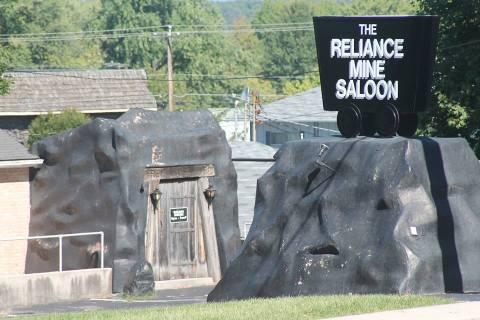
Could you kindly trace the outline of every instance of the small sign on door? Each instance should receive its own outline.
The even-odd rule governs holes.
[[[187,207],[184,207],[180,208],[170,208],[170,222],[172,223],[187,222],[188,220],[188,209]]]

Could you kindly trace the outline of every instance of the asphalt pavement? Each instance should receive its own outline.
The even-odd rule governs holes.
[[[177,289],[156,291],[154,295],[145,298],[125,299],[122,294],[115,294],[110,297],[101,299],[88,299],[84,300],[63,302],[29,307],[13,308],[7,311],[3,316],[8,318],[23,315],[37,315],[53,313],[82,312],[82,311],[103,310],[129,308],[136,308],[159,307],[192,304],[205,303],[208,294],[213,288],[213,286],[207,286],[184,289]]]
[[[115,294],[110,297],[101,299],[88,299],[76,301],[61,302],[57,303],[27,307],[12,308],[0,316],[11,318],[22,315],[37,315],[55,313],[61,313],[116,309],[129,308],[137,308],[160,307],[181,305],[206,303],[207,294],[215,287],[211,286],[203,286],[200,287],[163,290],[157,291],[151,296],[143,298],[127,299],[121,294]],[[439,295],[445,297],[450,298],[460,303],[465,302],[479,302],[475,307],[480,307],[480,296],[479,292],[470,294],[451,294]],[[480,319],[480,317],[471,319]]]

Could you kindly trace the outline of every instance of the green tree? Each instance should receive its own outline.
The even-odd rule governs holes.
[[[31,123],[28,129],[28,139],[27,144],[30,146],[37,141],[42,139],[79,126],[89,121],[91,119],[86,115],[81,113],[73,109],[69,109],[59,114],[54,114],[50,113],[36,117]]]
[[[290,80],[276,81],[275,86],[278,91],[285,93],[297,92],[318,85],[311,75],[311,71],[317,69],[315,41],[313,31],[291,31],[293,32],[259,33],[257,35],[265,49],[262,62],[263,68],[262,72],[267,75],[307,75],[305,80]],[[256,14],[253,23],[260,24],[267,24],[298,23],[311,22],[313,16],[330,15],[387,15],[410,14],[415,11],[415,7],[407,0],[356,0],[346,1],[324,0],[309,1],[305,0],[267,0]]]
[[[145,0],[102,0],[98,25],[102,29],[106,29],[110,30],[117,29],[142,28],[146,27],[157,26],[165,24],[165,19],[162,19],[162,15],[168,10],[168,6],[162,4],[167,1]],[[149,30],[137,29],[139,33],[146,34],[142,37],[120,37],[105,41],[102,45],[106,60],[126,64],[131,67],[139,67],[144,68],[149,67],[155,71],[160,65],[165,63],[164,53],[165,49],[165,42],[163,37],[146,36]],[[163,29],[158,29],[159,33],[166,31]]]
[[[458,103],[456,103],[449,99],[443,94],[437,92],[434,96],[435,106],[424,115],[423,124],[419,134],[430,136],[465,136],[469,134],[468,129],[468,125],[470,114],[466,108]]]
[[[172,41],[174,63],[176,104],[178,109],[230,106],[232,102],[220,96],[209,96],[208,93],[229,93],[238,92],[242,87],[242,83],[238,81],[224,80],[212,77],[202,77],[197,75],[244,74],[253,69],[249,57],[241,47],[230,34],[225,35],[219,32],[223,23],[223,19],[217,7],[207,0],[140,0],[136,1],[118,0],[102,0],[101,18],[106,29],[131,28],[150,26],[159,26],[174,25]],[[109,40],[104,42],[105,59],[127,64],[132,67],[146,68],[150,79],[149,84],[152,91],[165,97],[167,88],[166,75],[166,41],[165,34],[166,28],[157,28],[158,35],[154,36],[150,30],[144,33],[145,37],[129,37]],[[184,33],[189,31],[193,33]]]
[[[265,50],[262,63],[264,74],[269,76],[280,75],[286,75],[290,76],[308,73],[317,68],[314,33],[310,31],[296,31],[292,32],[258,33],[257,36],[260,40]],[[254,24],[275,24],[311,22],[315,11],[315,8],[311,1],[298,1],[294,0],[286,1],[277,1],[267,0],[257,13],[253,21]],[[276,81],[275,85],[278,91],[281,89],[285,81]]]
[[[288,95],[292,95],[303,92],[318,86],[320,85],[319,77],[317,72],[313,72],[315,73],[310,73],[309,75],[302,79],[296,80],[291,80],[285,83],[282,89],[283,94]]]
[[[10,0],[2,2],[2,7],[0,11],[0,33],[9,35],[1,45],[0,50],[4,51],[5,62],[9,68],[36,68],[40,67],[47,68],[62,68],[66,66],[72,68],[93,67],[102,65],[102,58],[99,43],[91,40],[72,40],[73,34],[65,34],[58,36],[63,39],[71,39],[67,41],[61,41],[57,39],[53,41],[44,41],[46,37],[39,38],[15,36],[17,34],[54,33],[61,32],[78,32],[86,29],[96,16],[95,1],[88,2],[73,0],[65,0],[61,1],[53,0],[32,1],[28,0]]]
[[[416,11],[416,4],[410,0],[354,0],[350,1],[344,1],[340,6],[341,14],[346,15],[405,15],[414,14]]]
[[[479,35],[480,31],[480,1],[476,0],[470,1],[456,1],[418,0],[419,14],[440,15],[440,20],[436,69],[434,73],[434,105],[425,116],[423,122],[423,132],[440,136],[456,136],[460,135],[468,139],[478,156],[480,156],[480,137],[478,133],[480,117],[480,56],[478,52],[480,45]]]
[[[469,109],[476,109],[480,108],[480,56],[478,53],[480,49],[480,0],[464,1],[419,0],[419,14],[425,14],[436,15],[440,16],[438,48],[434,87],[452,100],[459,103]]]
[[[6,66],[5,59],[2,51],[0,47],[0,95],[4,95],[4,94],[8,93],[8,92],[10,85],[10,81],[7,80],[3,78],[3,73],[5,72],[6,68]]]
[[[225,20],[226,24],[231,24],[235,23],[239,19],[244,19],[247,21],[251,21],[256,11],[260,8],[262,4],[262,0],[237,0],[235,1],[231,1],[217,2],[216,4],[220,9]]]

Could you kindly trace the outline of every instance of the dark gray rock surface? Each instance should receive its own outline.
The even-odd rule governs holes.
[[[278,151],[276,164],[258,181],[254,220],[247,238],[239,253],[209,297],[210,301],[291,295],[362,293],[402,293],[479,292],[480,285],[480,164],[465,140],[458,138],[362,138],[348,139],[333,137],[287,143]],[[322,144],[328,145],[329,150],[319,157]]]
[[[41,141],[32,148],[45,162],[32,183],[32,210],[29,235],[35,235],[105,231],[105,267],[113,267],[113,288],[115,292],[121,292],[134,263],[145,259],[144,244],[146,218],[147,194],[142,188],[145,166],[153,164],[175,165],[214,164],[216,176],[208,179],[218,191],[213,203],[221,268],[224,270],[240,245],[237,217],[236,173],[231,160],[231,151],[223,132],[209,111],[155,112],[134,108],[116,120],[98,119],[68,132]],[[99,236],[64,239],[63,252],[65,270],[98,266]],[[58,240],[39,240],[30,242],[26,267],[27,272],[55,271],[58,266]]]
[[[143,295],[153,293],[155,285],[153,271],[151,264],[146,261],[140,261],[135,263],[130,271],[125,285],[123,289],[124,293],[132,295]]]

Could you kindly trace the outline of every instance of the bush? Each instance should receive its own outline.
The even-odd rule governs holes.
[[[50,113],[36,117],[31,123],[28,129],[28,133],[29,135],[27,143],[29,147],[34,143],[46,137],[58,134],[59,133],[79,126],[89,121],[91,119],[86,115],[81,113],[73,109],[68,109],[59,114],[54,114]]]

